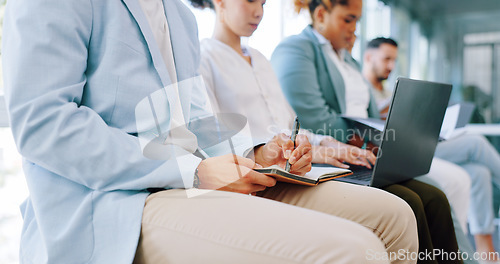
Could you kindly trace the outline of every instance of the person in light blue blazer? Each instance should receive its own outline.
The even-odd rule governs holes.
[[[208,117],[204,86],[195,85],[199,60],[199,48],[195,18],[179,0],[160,1],[123,0],[16,0],[8,2],[5,15],[2,53],[6,98],[12,130],[18,149],[23,156],[23,166],[30,195],[21,206],[24,222],[21,240],[20,263],[308,263],[322,260],[329,264],[341,260],[350,263],[367,263],[368,259],[385,252],[383,243],[367,228],[335,216],[254,196],[257,192],[276,185],[275,179],[251,170],[257,166],[284,165],[287,160],[292,164],[291,171],[302,175],[311,168],[310,145],[305,137],[299,135],[295,143],[283,135],[278,135],[267,143],[253,149],[254,160],[224,153],[216,148],[204,153],[197,148],[212,135],[187,130],[185,126]],[[299,205],[316,205],[328,200],[325,193],[309,192],[310,188],[293,187],[287,194],[273,199]],[[404,203],[399,203],[398,220],[411,229],[416,222]],[[388,263],[387,259],[375,259],[369,263]],[[310,254],[290,254],[290,252],[310,252]],[[220,190],[208,192],[199,189]]]

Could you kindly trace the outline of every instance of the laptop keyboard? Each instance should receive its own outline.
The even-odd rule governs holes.
[[[355,174],[347,176],[351,179],[353,179],[363,181],[369,181],[371,179],[372,175],[372,171],[370,170],[365,170],[367,171],[357,172]]]
[[[369,169],[363,166],[355,165],[350,165],[350,170],[353,171],[353,174],[345,177],[356,180],[365,181],[370,181],[372,176],[373,169]]]

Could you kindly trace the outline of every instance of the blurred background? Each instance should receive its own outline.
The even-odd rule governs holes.
[[[476,104],[476,112],[470,122],[498,124],[500,119],[500,0],[364,0],[363,16],[358,25],[357,40],[353,50],[354,59],[361,61],[366,43],[373,38],[381,36],[394,38],[399,44],[399,54],[396,68],[384,86],[391,87],[398,76],[449,83],[453,84],[452,102],[470,101]],[[17,263],[19,238],[22,222],[18,207],[28,194],[21,167],[21,159],[15,148],[9,128],[3,95],[3,82],[0,70],[0,264]],[[299,33],[309,22],[309,13],[296,14],[293,9],[291,0],[268,0],[265,6],[265,15],[260,27],[253,36],[245,41],[269,58],[277,45],[284,37]],[[192,9],[198,21],[200,40],[211,36],[215,19],[212,10]],[[489,139],[499,150],[500,142],[499,136],[490,136]],[[0,0],[0,21],[3,20],[5,0]]]
[[[376,37],[391,37],[399,43],[399,54],[396,68],[384,87],[391,88],[398,76],[449,83],[454,87],[452,97],[452,102],[468,101],[476,103],[477,110],[471,122],[499,123],[500,119],[500,22],[500,0],[495,0],[363,0],[363,16],[357,27],[357,41],[353,49],[353,57],[361,63],[365,47],[368,41]],[[269,58],[277,45],[284,37],[299,33],[310,21],[308,12],[296,14],[293,9],[293,0],[268,0],[265,5],[265,15],[260,27],[248,41],[249,45],[257,49]],[[215,19],[212,11],[208,9],[202,10],[191,8],[198,20],[200,40],[211,36]],[[499,147],[497,139],[493,138],[495,146]]]

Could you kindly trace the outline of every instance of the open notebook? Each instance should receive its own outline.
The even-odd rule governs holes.
[[[307,173],[303,176],[298,175],[287,172],[282,168],[277,165],[274,165],[269,167],[264,168],[254,169],[256,171],[267,175],[276,178],[277,181],[313,186],[317,185],[318,183],[334,179],[339,177],[343,177],[352,174],[351,170],[333,167],[317,167],[313,166],[310,172]]]

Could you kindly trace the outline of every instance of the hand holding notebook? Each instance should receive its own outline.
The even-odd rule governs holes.
[[[351,170],[327,166],[329,167],[317,167],[313,166],[310,171],[303,176],[298,175],[288,172],[284,169],[277,165],[273,165],[266,168],[258,168],[253,170],[275,178],[277,181],[286,182],[304,185],[310,186],[314,186],[322,182],[345,176],[352,174]]]

